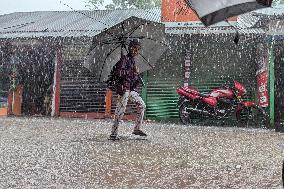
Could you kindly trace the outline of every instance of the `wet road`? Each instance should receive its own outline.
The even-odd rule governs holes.
[[[83,189],[92,188],[136,188],[191,188],[195,189],[216,188],[242,188],[246,189],[251,188],[281,188],[281,162],[284,157],[284,134],[276,133],[272,130],[239,128],[182,126],[177,124],[169,124],[153,122],[143,124],[143,130],[149,135],[146,140],[131,135],[133,125],[130,121],[123,123],[119,129],[122,140],[113,142],[108,140],[111,124],[110,120],[59,119],[53,118],[12,118],[0,118],[0,188],[57,188]]]

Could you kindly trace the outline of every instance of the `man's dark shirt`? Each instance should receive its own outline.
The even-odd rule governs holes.
[[[116,81],[117,83],[114,87],[117,94],[122,95],[126,90],[135,91],[139,83],[139,79],[137,71],[136,72],[136,67],[134,58],[129,55],[123,55],[119,61],[116,64],[113,69],[113,73],[116,77],[118,81]]]

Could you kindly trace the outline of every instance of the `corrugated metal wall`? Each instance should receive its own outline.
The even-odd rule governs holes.
[[[82,72],[82,61],[65,61],[64,63],[61,84],[60,107],[61,112],[105,112],[105,99],[106,87],[104,83],[99,83],[96,78],[93,77],[86,72]]]

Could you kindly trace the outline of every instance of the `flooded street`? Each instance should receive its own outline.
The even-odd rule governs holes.
[[[0,118],[0,188],[88,188],[227,188],[281,188],[281,163],[284,157],[284,135],[270,130],[245,128],[193,126],[184,126],[176,124],[170,124],[153,122],[144,124],[142,128],[148,135],[147,139],[136,137],[131,135],[134,123],[124,122],[119,129],[121,141],[108,141],[112,121],[107,120],[60,119],[48,118],[12,118]]]

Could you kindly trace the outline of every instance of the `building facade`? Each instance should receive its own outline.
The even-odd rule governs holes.
[[[154,22],[161,23],[161,13],[159,9],[143,10],[85,11],[83,15],[77,12],[46,12],[16,13],[0,16],[1,62],[1,96],[3,100],[8,99],[8,113],[26,115],[48,115],[66,117],[99,118],[108,118],[113,117],[117,95],[107,92],[105,83],[99,82],[83,65],[84,60],[92,44],[92,38],[105,29],[119,23],[132,16]],[[178,109],[176,105],[178,98],[176,88],[180,85],[187,85],[194,86],[202,91],[209,91],[224,84],[227,79],[235,79],[244,83],[248,90],[247,100],[259,102],[258,89],[259,85],[257,73],[259,62],[258,57],[266,57],[267,78],[268,82],[265,83],[268,95],[269,104],[266,108],[270,115],[270,125],[274,127],[276,107],[272,108],[272,99],[281,99],[282,84],[271,79],[273,74],[272,69],[279,65],[276,60],[281,60],[276,52],[282,52],[281,49],[267,55],[263,52],[269,52],[271,41],[265,29],[253,28],[240,30],[240,40],[237,46],[233,41],[235,30],[230,26],[221,25],[210,28],[206,28],[182,22],[164,22],[170,47],[161,57],[153,70],[143,73],[146,86],[140,89],[141,94],[147,106],[146,119],[150,119],[170,121],[178,121]],[[127,109],[126,118],[134,119],[135,107],[131,104]],[[277,78],[282,78],[281,73],[274,73]],[[258,51],[260,43],[263,47],[264,51]],[[278,84],[272,89],[273,82]]]

